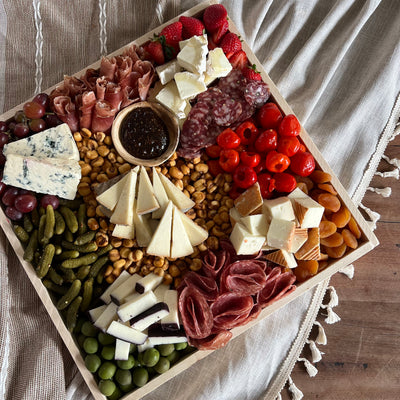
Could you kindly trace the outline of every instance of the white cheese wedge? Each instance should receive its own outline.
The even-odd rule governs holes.
[[[159,176],[162,183],[167,194],[169,199],[174,203],[177,208],[183,212],[186,212],[193,207],[194,207],[195,203],[189,198],[178,188],[164,175],[162,173],[158,173]]]
[[[3,172],[2,182],[8,185],[40,193],[56,195],[62,198],[71,200],[75,198],[77,190],[81,177],[81,168],[79,164],[76,160],[52,158],[39,158],[9,153],[7,157]]]
[[[138,215],[148,214],[156,210],[160,207],[155,195],[152,184],[148,175],[146,168],[143,166],[141,166],[139,178],[138,191],[137,196],[136,207],[136,211]]]
[[[143,312],[131,320],[130,321],[131,327],[140,331],[143,331],[153,324],[156,323],[169,314],[169,309],[166,303],[162,302],[159,302],[147,310]]]
[[[181,99],[176,83],[173,79],[172,81],[168,82],[166,86],[159,91],[155,98],[158,102],[162,104],[179,118],[185,118],[187,114],[186,113],[187,102],[183,99]]]
[[[130,178],[130,174],[128,172],[125,176],[116,183],[95,198],[98,202],[109,210],[113,211],[121,195],[123,189],[128,182]]]
[[[100,297],[100,298],[104,303],[108,304],[111,302],[111,298],[110,294],[115,290],[126,280],[131,276],[126,270],[125,270],[121,272],[121,273],[113,283],[109,286],[107,288]]]
[[[265,241],[265,236],[257,235],[252,234],[246,229],[244,225],[240,223],[236,223],[232,231],[230,236],[230,240],[235,249],[236,253],[239,255],[251,255],[256,253],[260,251]]]
[[[254,235],[267,236],[268,229],[269,225],[264,214],[253,214],[255,215],[251,215],[244,217],[241,218],[240,221],[247,229],[249,231]]]
[[[170,257],[171,243],[172,214],[173,205],[171,200],[170,201],[157,227],[147,248],[147,254],[155,255],[162,257]]]
[[[164,213],[165,210],[168,204],[169,199],[164,187],[156,170],[154,166],[152,170],[153,190],[156,198],[160,207],[157,210],[153,211],[152,216],[153,219],[160,219]]]
[[[193,247],[198,245],[204,242],[208,237],[208,232],[203,228],[196,223],[186,215],[182,212],[178,210],[180,212],[178,213],[181,218],[183,224],[187,235],[190,241],[190,243]]]
[[[292,245],[295,229],[295,222],[276,218],[273,218],[270,223],[267,236],[267,244],[274,248],[283,249],[289,251]]]
[[[151,290],[153,291],[162,283],[163,279],[163,277],[155,274],[153,273],[149,273],[149,274],[141,278],[136,282],[135,289],[138,293],[142,294],[146,292]]]
[[[117,321],[113,321],[107,330],[107,333],[117,338],[130,343],[137,344],[142,344],[147,340],[147,335],[137,330],[127,326]]]
[[[194,251],[184,225],[180,216],[178,209],[174,205],[173,209],[172,232],[171,245],[170,258],[179,258],[187,256],[193,253]]]
[[[169,310],[169,314],[165,316],[165,317],[161,319],[161,325],[163,330],[178,330],[179,328],[178,300],[178,292],[175,290],[167,290],[164,295],[164,303],[167,304]]]
[[[117,338],[116,340],[115,347],[115,352],[114,359],[116,360],[120,360],[124,361],[129,359],[130,349],[130,345],[132,344],[128,342]]]
[[[201,75],[206,71],[206,58],[208,51],[208,40],[206,44],[201,40],[199,36],[192,36],[177,55],[177,61],[181,67],[193,73]]]
[[[133,219],[132,222],[127,225],[122,225],[116,224],[113,230],[112,235],[112,236],[125,239],[134,239],[135,237],[135,226],[133,223]]]
[[[21,156],[32,156],[40,159],[51,158],[68,159],[78,161],[80,160],[79,151],[70,129],[66,123],[45,130],[23,139],[18,140],[4,145],[3,153],[6,157],[9,154],[17,154]]]
[[[204,76],[193,73],[186,71],[175,74],[174,80],[175,80],[179,95],[182,100],[187,99],[191,99],[198,95],[198,94],[203,92],[207,90],[207,87],[204,82]]]
[[[118,305],[119,305],[123,304],[126,298],[130,295],[134,293],[135,293],[135,286],[138,281],[142,278],[139,274],[134,274],[129,277],[120,285],[110,293],[110,297],[113,302]]]
[[[209,52],[206,64],[205,83],[207,86],[213,81],[218,78],[227,76],[230,72],[232,70],[232,66],[221,48],[217,47]]]
[[[110,221],[111,223],[125,225],[129,225],[133,219],[133,211],[135,198],[137,177],[137,173],[131,170],[128,175],[128,180],[123,189],[112,216],[111,215]]]
[[[291,200],[287,197],[279,197],[275,199],[265,200],[263,202],[263,212],[266,216],[268,223],[274,218],[290,221],[295,221],[295,216],[292,205]]]
[[[314,228],[319,227],[323,214],[325,210],[323,206],[322,206],[307,195],[298,188],[296,188],[293,192],[288,195],[289,199],[291,200],[295,215],[299,223],[301,228]]]
[[[162,84],[165,85],[174,78],[175,73],[179,72],[183,69],[182,68],[176,59],[156,67],[156,71]]]
[[[296,253],[303,245],[307,240],[308,238],[308,229],[304,228],[296,228],[295,231],[293,239],[292,244],[289,250],[292,253]]]
[[[157,298],[151,290],[143,294],[135,293],[129,296],[124,304],[118,307],[117,313],[122,322],[125,322],[133,318],[157,303]]]
[[[105,303],[104,305],[102,305],[93,309],[89,310],[88,313],[91,321],[93,322],[100,317],[100,316],[105,310],[107,306]]]
[[[293,254],[285,250],[281,249],[279,250],[265,255],[265,258],[275,263],[284,267],[291,268],[296,268],[297,266],[297,262]]]
[[[150,218],[150,214],[144,215],[137,215],[135,208],[133,211],[133,219],[135,227],[136,233],[136,240],[139,247],[147,247],[151,240],[153,233],[149,223]]]
[[[111,302],[106,307],[102,313],[93,323],[94,327],[95,326],[104,332],[105,332],[113,320],[114,321],[118,319],[116,312],[117,313],[118,306],[115,303]]]

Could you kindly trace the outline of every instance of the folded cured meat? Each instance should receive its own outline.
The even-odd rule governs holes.
[[[79,130],[79,125],[78,114],[75,105],[69,96],[57,96],[53,101],[53,110],[57,116],[62,122],[67,123],[72,132],[75,132]]]
[[[189,344],[201,350],[215,350],[220,348],[226,345],[232,337],[231,331],[225,330],[220,330],[216,333],[211,333],[208,337],[201,339],[190,339]]]
[[[118,110],[115,108],[108,102],[104,100],[98,100],[95,105],[93,110],[93,114],[91,130],[94,132],[102,132],[107,133],[110,131],[112,123],[113,123],[114,117]]]
[[[218,287],[216,282],[214,278],[206,276],[204,276],[192,271],[188,271],[185,275],[181,285],[183,289],[183,287],[188,286],[193,287],[203,294],[204,298],[208,301],[212,301],[216,299],[218,295]]]
[[[79,107],[80,113],[79,118],[80,128],[86,128],[90,129],[92,121],[92,112],[97,100],[96,99],[95,93],[92,91],[88,91],[84,93],[83,93],[81,97],[81,104],[80,109]]]

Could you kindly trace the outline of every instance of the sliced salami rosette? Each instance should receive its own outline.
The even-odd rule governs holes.
[[[203,294],[204,298],[208,301],[213,301],[217,298],[218,294],[218,287],[216,282],[213,278],[201,275],[193,271],[189,271],[189,272],[185,274],[183,279],[182,284],[189,287],[193,287]]]
[[[201,350],[215,350],[225,346],[229,341],[232,337],[232,333],[227,330],[220,330],[215,333],[211,333],[208,337],[201,339],[189,339],[189,344]]]

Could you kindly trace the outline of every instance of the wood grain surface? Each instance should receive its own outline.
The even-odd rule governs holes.
[[[297,363],[291,375],[294,382],[304,395],[304,399],[340,400],[345,399],[378,400],[394,400],[400,398],[400,225],[399,205],[400,201],[400,182],[392,178],[383,178],[375,176],[370,186],[383,188],[389,186],[393,189],[390,198],[385,198],[375,193],[368,191],[363,201],[364,205],[381,214],[375,232],[380,242],[379,246],[354,263],[355,274],[352,280],[340,273],[333,276],[330,283],[336,290],[339,297],[339,305],[333,309],[341,318],[340,322],[330,325],[326,324],[323,317],[318,318],[324,327],[327,338],[327,345],[318,347],[324,354],[322,360],[315,364],[319,372],[313,379],[308,376],[303,363]],[[400,135],[389,144],[385,154],[390,158],[400,158]],[[381,172],[393,169],[386,161],[382,160],[378,168]],[[289,392],[285,388],[282,392],[282,399],[291,399]],[[302,354],[311,360],[307,345]],[[316,338],[315,333],[310,339]]]

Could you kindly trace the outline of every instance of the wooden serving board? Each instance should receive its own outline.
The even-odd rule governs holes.
[[[243,326],[232,329],[233,337],[238,336],[265,318],[318,284],[353,262],[371,250],[378,245],[378,240],[339,181],[303,127],[300,136],[307,148],[311,152],[320,168],[332,176],[332,183],[340,198],[357,222],[362,232],[358,248],[349,252],[342,258],[330,263],[325,269],[303,283],[298,285],[297,289],[282,299],[277,301],[263,310],[257,319],[250,322]],[[23,259],[24,249],[15,234],[11,223],[0,207],[0,224],[21,263],[76,364],[95,399],[100,400],[106,400],[105,396],[100,392],[93,374],[87,370],[83,358],[77,345],[72,336],[66,327],[47,290],[37,276],[32,266]],[[123,400],[130,400],[139,399],[211,353],[213,351],[197,351],[176,364],[163,374],[154,378],[144,386],[124,396]],[[256,64],[257,70],[261,72],[263,80],[269,85],[272,98],[280,108],[283,114],[295,114],[292,110],[258,60],[246,42],[242,41],[243,49],[246,53],[251,64]],[[140,45],[146,42],[154,33],[158,33],[167,25],[178,20],[180,15],[169,21],[109,55],[114,56],[121,54],[124,50],[133,44]],[[217,2],[210,0],[202,3],[181,14],[187,16],[200,16],[206,7]],[[0,116],[0,120],[7,120],[13,117],[16,111],[21,109],[23,104],[17,106]],[[75,74],[78,78],[89,68],[100,68],[100,60]],[[233,32],[241,35],[231,19],[229,19],[229,29]],[[57,85],[45,90],[49,94]]]

